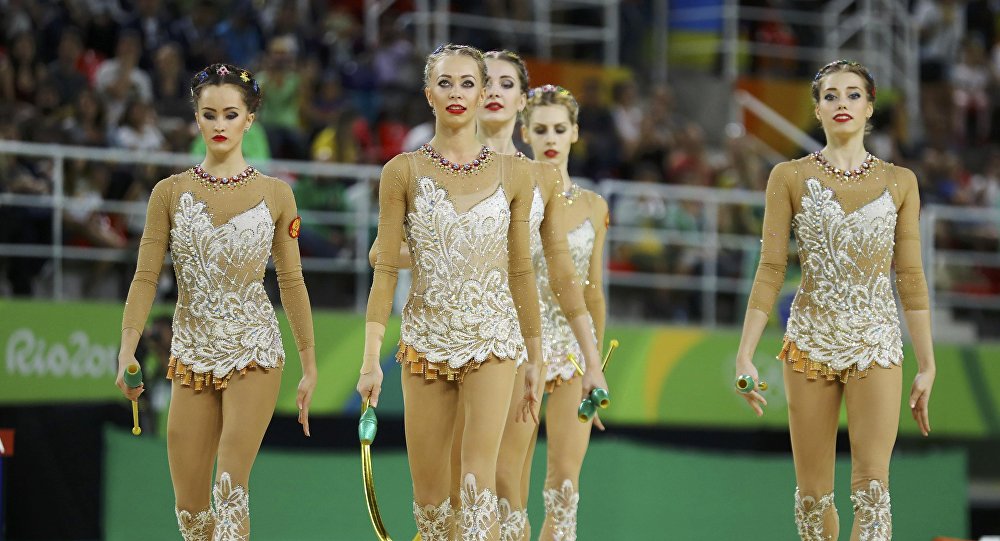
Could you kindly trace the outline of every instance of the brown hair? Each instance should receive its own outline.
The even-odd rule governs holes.
[[[521,115],[521,121],[526,127],[529,123],[532,110],[536,107],[548,105],[561,105],[566,107],[572,124],[577,124],[579,111],[579,107],[578,103],[570,91],[560,86],[548,84],[528,91],[528,97],[526,106]]]
[[[250,113],[255,113],[261,104],[262,93],[258,83],[250,71],[231,64],[217,63],[209,66],[194,75],[190,84],[190,88],[192,103],[196,107],[201,92],[206,86],[232,84],[238,88]]]
[[[842,59],[830,63],[822,67],[816,74],[811,85],[811,93],[815,104],[819,102],[820,87],[822,79],[831,74],[839,72],[848,72],[853,73],[859,76],[864,80],[866,93],[869,101],[874,103],[876,94],[876,87],[874,79],[867,67],[857,62]]]
[[[495,50],[484,53],[484,58],[489,59],[496,59],[506,61],[512,64],[516,69],[520,82],[521,92],[527,94],[530,87],[530,81],[526,65],[523,59],[517,53],[507,50]]]
[[[427,57],[424,70],[424,83],[426,87],[429,83],[430,75],[435,64],[441,59],[447,56],[458,55],[464,55],[473,59],[479,67],[481,84],[485,85],[487,76],[487,72],[483,54],[480,50],[471,46],[447,43],[438,47],[431,53]]]

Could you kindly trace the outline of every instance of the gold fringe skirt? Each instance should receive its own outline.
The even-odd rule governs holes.
[[[452,368],[447,362],[441,363],[428,361],[423,353],[419,352],[410,345],[400,342],[396,358],[397,362],[404,368],[408,369],[411,374],[422,374],[425,380],[430,381],[441,380],[462,382],[468,373],[476,370],[485,363],[490,361],[499,362],[503,360],[491,354],[483,361],[470,360],[460,368]]]
[[[195,391],[199,391],[205,388],[213,388],[220,391],[226,389],[231,378],[237,373],[244,375],[251,370],[260,369],[266,373],[271,369],[259,365],[253,361],[245,368],[238,370],[234,369],[222,377],[216,377],[211,372],[198,374],[171,354],[168,364],[166,378],[175,381],[185,386],[193,386]]]
[[[863,370],[859,370],[854,366],[839,370],[832,369],[828,364],[818,362],[810,359],[808,353],[799,349],[795,343],[786,336],[783,341],[783,346],[777,358],[790,364],[792,369],[800,373],[804,373],[809,380],[816,380],[821,378],[831,381],[838,380],[842,383],[846,383],[851,377],[861,379],[867,376],[873,366],[879,366],[874,364]]]
[[[546,381],[545,386],[545,393],[551,393],[560,386],[568,384],[574,380],[581,377],[578,372],[574,372],[574,375],[570,379],[566,380],[562,379],[561,377],[557,377],[552,380]]]

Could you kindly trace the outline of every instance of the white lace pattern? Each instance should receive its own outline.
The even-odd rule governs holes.
[[[888,488],[879,480],[870,480],[867,490],[861,489],[854,492],[851,496],[856,521],[859,525],[859,541],[890,541],[892,533],[891,504]]]
[[[834,496],[832,492],[822,496],[818,501],[811,496],[802,497],[798,488],[795,489],[795,521],[801,541],[828,541],[832,540],[832,535],[825,533],[824,519],[827,512],[832,508],[836,511],[834,505]]]
[[[865,371],[873,362],[883,367],[900,364],[902,359],[901,332],[889,272],[893,254],[896,209],[889,191],[883,191],[881,196],[852,212],[846,214],[832,191],[814,178],[808,178],[802,201],[802,210],[793,220],[802,271],[801,285],[793,302],[786,333],[789,339],[813,361],[828,364],[835,371],[853,366]]]
[[[576,541],[577,512],[579,501],[579,493],[574,487],[572,482],[566,478],[559,489],[547,489],[543,491],[544,506],[546,511],[547,520],[552,526],[553,541]]]
[[[196,373],[210,373],[221,379],[234,370],[241,370],[253,362],[262,367],[271,368],[282,366],[284,356],[279,328],[273,307],[264,289],[262,277],[270,255],[274,226],[270,212],[264,201],[217,227],[213,225],[205,203],[197,200],[189,191],[180,196],[172,230],[170,248],[178,285],[178,297],[173,325],[172,354]]]
[[[498,526],[499,516],[498,500],[496,494],[490,489],[478,490],[476,478],[471,472],[465,476],[461,491],[462,510],[460,528],[460,541],[487,541],[490,537],[492,530]]]
[[[536,257],[534,261],[542,311],[542,338],[543,352],[547,365],[546,381],[552,381],[558,378],[568,382],[576,373],[575,366],[567,359],[570,354],[574,355],[581,367],[585,369],[582,351],[550,285],[548,273],[544,257]],[[596,236],[593,224],[588,219],[568,233],[567,238],[570,253],[579,279],[584,282],[589,275],[589,269]],[[591,323],[591,333],[596,344],[596,332]]]
[[[521,541],[525,533],[527,514],[525,510],[512,507],[509,501],[505,498],[499,498],[498,502],[500,529],[500,541]]]
[[[412,256],[414,273],[410,296],[402,314],[401,333],[402,341],[417,350],[431,363],[448,363],[451,368],[460,368],[471,360],[484,361],[492,354],[501,359],[521,360],[526,354],[508,281],[507,234],[510,221],[510,210],[504,190],[500,185],[495,192],[465,212],[458,213],[444,191],[431,178],[419,178],[414,210],[407,215],[406,230]]]
[[[421,507],[414,501],[413,506],[413,513],[421,541],[451,541],[452,519],[452,510],[450,500],[446,499],[438,507],[431,504]]]
[[[175,513],[177,520],[179,530],[182,536],[183,541],[212,541],[212,537],[215,521],[214,511],[210,508],[200,511],[193,515],[188,511],[175,508]]]
[[[213,498],[215,503],[217,520],[213,537],[213,541],[249,541],[249,496],[245,487],[233,484],[231,477],[228,472],[223,472],[213,490]]]

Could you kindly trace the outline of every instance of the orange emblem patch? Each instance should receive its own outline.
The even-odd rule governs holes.
[[[610,224],[610,212],[606,213],[605,222],[605,228],[608,229]]]
[[[298,238],[300,234],[301,222],[301,216],[296,216],[291,222],[289,226],[289,234],[291,238]]]

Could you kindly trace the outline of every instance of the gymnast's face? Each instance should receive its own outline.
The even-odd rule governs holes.
[[[480,67],[473,58],[462,54],[455,54],[440,58],[432,68],[425,94],[436,116],[438,125],[453,127],[461,126],[473,121],[483,100],[485,91],[481,79]]]
[[[868,98],[864,78],[854,73],[846,71],[839,71],[826,76],[822,79],[819,88],[819,101],[815,107],[815,114],[820,121],[824,130],[827,134],[848,135],[859,132],[863,133],[868,119],[873,114],[873,106]]]
[[[204,86],[200,91],[197,102],[196,119],[200,132],[206,143],[208,152],[216,154],[224,154],[240,148],[245,132],[253,124],[254,114],[249,112],[243,94],[237,86],[229,84]]]
[[[571,121],[569,110],[563,105],[555,104],[538,106],[533,108],[527,121],[528,125],[522,127],[522,137],[531,147],[536,160],[548,162],[561,168],[567,164],[571,145],[578,140],[578,125]]]
[[[518,113],[524,109],[526,102],[526,94],[522,92],[517,69],[511,62],[502,59],[488,58],[486,64],[489,78],[485,88],[486,92],[486,97],[478,112],[478,120],[485,124],[504,124],[513,121]]]

